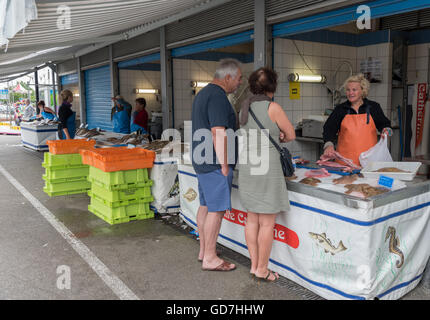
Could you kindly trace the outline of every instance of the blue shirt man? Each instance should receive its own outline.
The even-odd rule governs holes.
[[[198,260],[202,262],[202,269],[208,271],[233,271],[237,266],[218,257],[216,253],[216,243],[223,217],[226,211],[231,209],[231,190],[233,175],[233,171],[229,164],[234,164],[235,158],[235,148],[234,137],[230,141],[230,147],[227,142],[227,130],[236,131],[236,114],[227,98],[227,94],[232,93],[237,90],[243,80],[239,61],[232,59],[224,59],[219,62],[213,81],[200,91],[194,99],[192,110],[192,144],[191,157],[193,166],[197,174],[200,205],[197,215],[197,223],[200,242],[200,248]]]

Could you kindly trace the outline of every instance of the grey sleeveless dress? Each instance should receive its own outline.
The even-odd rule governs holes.
[[[249,114],[247,124],[241,127],[238,135],[239,139],[239,157],[237,166],[238,172],[239,195],[241,203],[244,209],[250,212],[272,214],[282,211],[288,211],[290,207],[286,184],[280,161],[280,154],[263,132],[262,132],[252,116]],[[269,101],[260,101],[258,102],[253,102],[250,107],[265,129],[268,129],[273,139],[278,143],[280,131],[276,124],[271,121],[268,114]],[[262,134],[266,139],[261,139]]]

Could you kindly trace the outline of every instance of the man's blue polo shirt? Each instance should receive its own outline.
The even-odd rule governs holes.
[[[211,172],[222,167],[216,159],[216,154],[214,149],[212,135],[210,133],[212,127],[223,127],[230,129],[234,132],[237,130],[236,123],[236,115],[234,110],[230,103],[224,90],[219,86],[211,83],[199,91],[193,102],[192,109],[192,152],[191,157],[193,166],[195,171],[200,174]],[[234,136],[229,135],[228,141],[229,163],[234,166],[237,155],[236,145]],[[212,152],[212,156],[206,157],[206,149],[199,145],[208,139],[208,144],[204,144],[204,146],[211,144]],[[207,129],[202,131],[199,129]],[[205,161],[201,163],[203,158]]]

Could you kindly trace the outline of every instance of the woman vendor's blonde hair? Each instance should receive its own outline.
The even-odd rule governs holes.
[[[345,90],[346,92],[346,88],[348,84],[348,83],[353,82],[360,83],[361,88],[363,92],[362,94],[363,98],[366,98],[368,95],[370,87],[370,83],[365,77],[362,73],[359,74],[351,76],[344,82],[343,87]]]
[[[62,99],[62,101],[66,101],[68,98],[68,97],[72,96],[73,98],[73,93],[69,90],[67,89],[65,89],[61,91],[60,95]]]

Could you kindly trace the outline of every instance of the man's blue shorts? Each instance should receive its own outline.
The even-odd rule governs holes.
[[[223,175],[220,169],[207,173],[201,174],[197,174],[198,184],[200,203],[201,206],[207,206],[209,212],[218,212],[227,210],[231,210],[231,193],[233,176],[233,172],[232,168],[230,168],[228,176]]]

